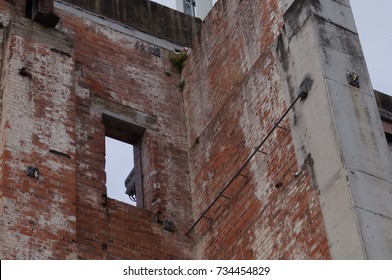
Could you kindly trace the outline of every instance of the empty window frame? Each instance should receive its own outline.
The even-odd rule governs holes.
[[[140,151],[141,151],[141,139],[145,130],[144,128],[138,126],[123,120],[121,118],[104,113],[102,117],[105,128],[105,141],[106,161],[105,165],[106,177],[107,196],[114,199],[139,207],[143,207],[143,194],[142,177]]]
[[[136,206],[136,185],[133,179],[134,177],[134,166],[133,145],[105,136],[105,164],[106,180],[107,196],[114,199]]]

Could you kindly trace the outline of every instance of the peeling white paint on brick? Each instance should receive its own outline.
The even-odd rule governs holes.
[[[76,84],[76,96],[77,96],[83,99],[89,99],[90,95],[90,90],[86,88],[82,87],[78,84]]]
[[[8,12],[4,11],[0,11],[0,23],[1,23],[5,26],[7,26],[10,20],[10,14]]]

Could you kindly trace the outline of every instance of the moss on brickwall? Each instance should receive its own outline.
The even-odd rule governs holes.
[[[186,51],[181,51],[183,52],[176,53],[172,52],[169,56],[169,60],[173,67],[180,73],[184,65],[185,60],[186,60],[188,55]]]

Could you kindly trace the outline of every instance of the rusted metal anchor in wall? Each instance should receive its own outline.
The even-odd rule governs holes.
[[[244,177],[248,179],[249,178],[241,173],[255,155],[258,153],[266,154],[266,152],[262,151],[261,148],[272,134],[277,128],[286,130],[288,129],[280,125],[280,124],[297,102],[298,100],[302,100],[306,99],[308,95],[308,91],[301,91],[292,103],[286,110],[283,114],[274,124],[274,125],[263,139],[260,144],[256,147],[254,151],[248,158],[235,175],[233,175],[227,184],[219,191],[217,195],[213,200],[201,214],[198,219],[197,219],[186,233],[188,236],[192,231],[199,223],[203,218],[210,220],[213,220],[206,215],[207,213],[216,202],[222,197],[229,199],[229,198],[223,195],[228,188],[239,176]]]

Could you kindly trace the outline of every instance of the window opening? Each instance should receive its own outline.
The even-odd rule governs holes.
[[[105,136],[106,165],[105,163],[106,180],[107,196],[114,199],[136,206],[136,185],[134,173],[134,160],[133,145]]]
[[[141,140],[145,130],[144,128],[129,122],[123,117],[114,113],[103,113],[102,120],[105,127],[105,164],[106,180],[107,196],[134,206],[144,207],[144,201],[141,156]]]

